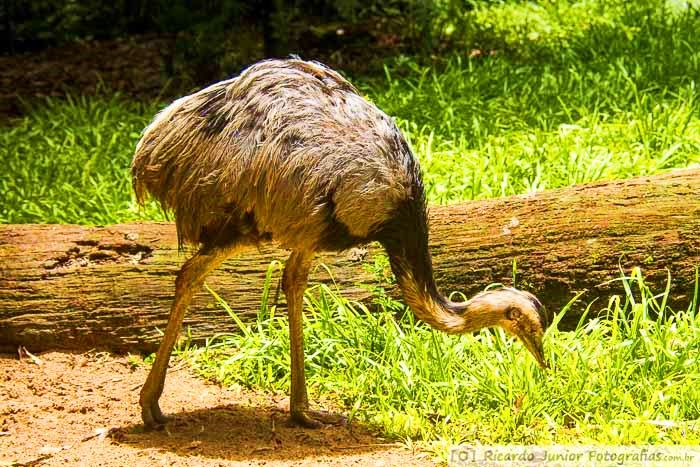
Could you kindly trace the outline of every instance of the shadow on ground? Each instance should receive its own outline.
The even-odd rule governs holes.
[[[115,442],[140,449],[166,450],[181,456],[193,456],[224,460],[247,461],[254,459],[293,461],[321,456],[344,456],[350,453],[357,455],[381,451],[390,446],[395,447],[397,443],[385,443],[373,436],[367,427],[354,423],[343,426],[331,426],[315,430],[293,426],[289,423],[287,412],[277,408],[248,407],[236,404],[229,404],[200,410],[186,411],[174,414],[175,419],[159,431],[144,431],[143,425],[127,425],[112,433],[111,437]]]

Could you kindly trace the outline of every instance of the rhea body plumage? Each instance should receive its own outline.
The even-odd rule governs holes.
[[[359,95],[356,89],[341,75],[319,63],[292,59],[262,61],[248,68],[235,78],[220,82],[175,101],[157,115],[141,136],[132,164],[133,185],[140,203],[150,194],[175,217],[179,242],[199,248],[184,264],[176,279],[176,292],[167,328],[141,396],[142,418],[148,427],[168,421],[158,406],[168,362],[189,301],[202,284],[207,274],[242,247],[273,240],[292,252],[285,266],[281,285],[287,298],[290,330],[291,370],[290,413],[294,422],[313,427],[336,418],[310,410],[305,386],[302,323],[303,296],[314,252],[339,250],[376,240],[384,246],[406,302],[421,321],[448,333],[462,333],[499,325],[520,339],[541,365],[546,366],[541,345],[544,326],[541,303],[529,293],[509,288],[486,291],[463,303],[454,303],[437,292],[428,245],[428,224],[426,198],[418,162],[393,120]]]

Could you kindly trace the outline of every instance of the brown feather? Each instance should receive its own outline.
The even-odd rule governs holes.
[[[224,238],[268,233],[285,247],[305,250],[332,249],[323,244],[332,220],[339,222],[354,237],[365,238],[390,215],[398,202],[410,197],[418,174],[405,163],[413,159],[394,121],[358,94],[354,87],[337,73],[320,64],[291,59],[264,61],[250,67],[236,78],[218,83],[176,101],[162,111],[146,129],[136,149],[132,171],[137,200],[143,202],[148,192],[174,214],[181,243],[198,244],[221,231]]]

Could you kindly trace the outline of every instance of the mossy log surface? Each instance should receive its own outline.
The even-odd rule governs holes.
[[[514,259],[517,266],[516,285],[537,294],[549,310],[558,310],[578,294],[582,294],[565,318],[564,327],[575,325],[589,301],[594,299],[593,312],[605,309],[611,296],[623,293],[619,274],[640,267],[653,291],[664,292],[669,272],[672,279],[669,306],[686,309],[693,295],[696,269],[700,264],[700,170],[682,170],[649,177],[590,184],[520,196],[431,207],[431,247],[438,285],[445,292],[458,291],[470,296],[492,283],[512,284]],[[0,350],[11,350],[22,344],[31,350],[96,348],[117,351],[154,351],[167,320],[176,274],[186,255],[179,252],[173,223],[133,223],[98,227],[67,225],[0,225]],[[260,308],[265,272],[273,260],[283,261],[289,253],[271,245],[262,245],[228,261],[206,281],[245,320],[253,320]],[[319,255],[318,260],[329,268],[316,267],[310,283],[334,281],[345,297],[371,303],[371,288],[380,278],[371,265],[382,248],[371,244],[364,250]],[[205,289],[195,298],[184,324],[193,339],[200,340],[222,333],[237,332],[234,322]],[[272,278],[271,302],[284,297],[275,293],[281,275],[277,267]],[[398,291],[389,286],[389,293],[399,297]]]

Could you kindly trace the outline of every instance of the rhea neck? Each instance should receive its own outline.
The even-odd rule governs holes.
[[[427,213],[423,202],[405,204],[383,231],[380,240],[388,254],[392,270],[406,302],[410,306],[417,318],[437,329],[449,333],[463,333],[497,325],[502,318],[499,304],[493,303],[494,296],[488,293],[480,294],[465,302],[453,302],[439,292],[434,279],[432,262],[428,244],[428,234]]]
[[[405,300],[418,319],[443,332],[456,334],[476,331],[483,328],[496,326],[502,318],[498,312],[499,307],[492,303],[492,295],[487,293],[478,295],[465,302],[454,302],[439,293],[432,274],[432,267],[429,263],[430,259],[429,252],[426,258],[418,258],[405,255],[398,255],[388,251],[391,265]],[[427,260],[427,264],[419,259]]]

